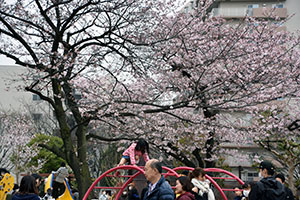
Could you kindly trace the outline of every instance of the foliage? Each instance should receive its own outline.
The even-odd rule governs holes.
[[[29,116],[22,113],[18,113],[6,112],[0,111],[1,135],[1,143],[0,145],[1,151],[0,155],[4,157],[0,161],[1,167],[7,168],[8,170],[12,170],[18,177],[21,172],[31,173],[36,172],[39,168],[39,166],[33,166],[29,165],[31,158],[35,156],[37,152],[37,146],[33,145],[30,147],[27,146],[27,144],[31,139],[34,135],[35,131],[33,127],[31,126],[32,122]]]
[[[31,165],[38,167],[37,166],[43,164],[40,167],[39,173],[51,173],[52,171],[56,171],[60,166],[61,162],[64,161],[64,160],[56,155],[50,151],[42,148],[39,148],[39,150],[36,156],[34,156],[28,164]],[[30,147],[34,146],[32,145],[47,143],[50,147],[55,145],[62,149],[63,147],[63,143],[62,139],[56,136],[51,136],[40,134],[36,134],[34,138],[32,138],[28,145]],[[43,163],[38,162],[43,159]]]

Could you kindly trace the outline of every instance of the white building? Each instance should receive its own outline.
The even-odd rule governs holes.
[[[249,16],[257,18],[266,18],[271,20],[272,16],[277,16],[283,19],[289,19],[282,26],[282,30],[295,31],[300,29],[300,22],[299,24],[300,16],[299,12],[300,8],[300,0],[216,0],[212,10],[211,16],[223,17],[223,18],[231,20],[238,20],[244,18],[245,16]],[[192,8],[198,5],[198,0],[192,0],[185,4],[184,12],[191,12]]]

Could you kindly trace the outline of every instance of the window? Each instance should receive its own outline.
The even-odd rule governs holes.
[[[40,121],[42,118],[42,114],[40,113],[33,113],[32,116],[33,120],[36,122]]]
[[[248,4],[247,12],[247,16],[253,16],[253,9],[255,8],[259,8],[259,5],[257,4],[250,4],[249,6]]]
[[[189,8],[187,7],[184,8],[186,14],[188,14]]]
[[[190,4],[191,9],[195,8],[194,7],[194,1],[191,1]]]
[[[272,8],[284,8],[284,6],[281,2],[280,4],[272,4]]]
[[[33,101],[37,101],[41,100],[40,96],[35,94],[33,94],[32,99]]]
[[[82,98],[82,96],[81,92],[77,89],[73,89],[73,95],[76,100],[78,100]]]
[[[248,172],[247,175],[247,181],[254,181],[254,178],[259,176],[259,173],[257,172]]]

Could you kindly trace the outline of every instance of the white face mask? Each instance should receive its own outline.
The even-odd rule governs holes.
[[[248,190],[243,190],[243,195],[246,197],[248,197],[250,191]]]

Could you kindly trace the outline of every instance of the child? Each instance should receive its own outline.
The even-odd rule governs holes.
[[[138,141],[130,145],[128,149],[127,149],[123,152],[122,157],[119,164],[117,165],[119,166],[126,165],[124,164],[128,163],[132,165],[136,165],[139,161],[141,156],[143,156],[145,162],[147,162],[149,159],[148,152],[149,154],[149,146],[147,142],[143,139],[139,139]]]

